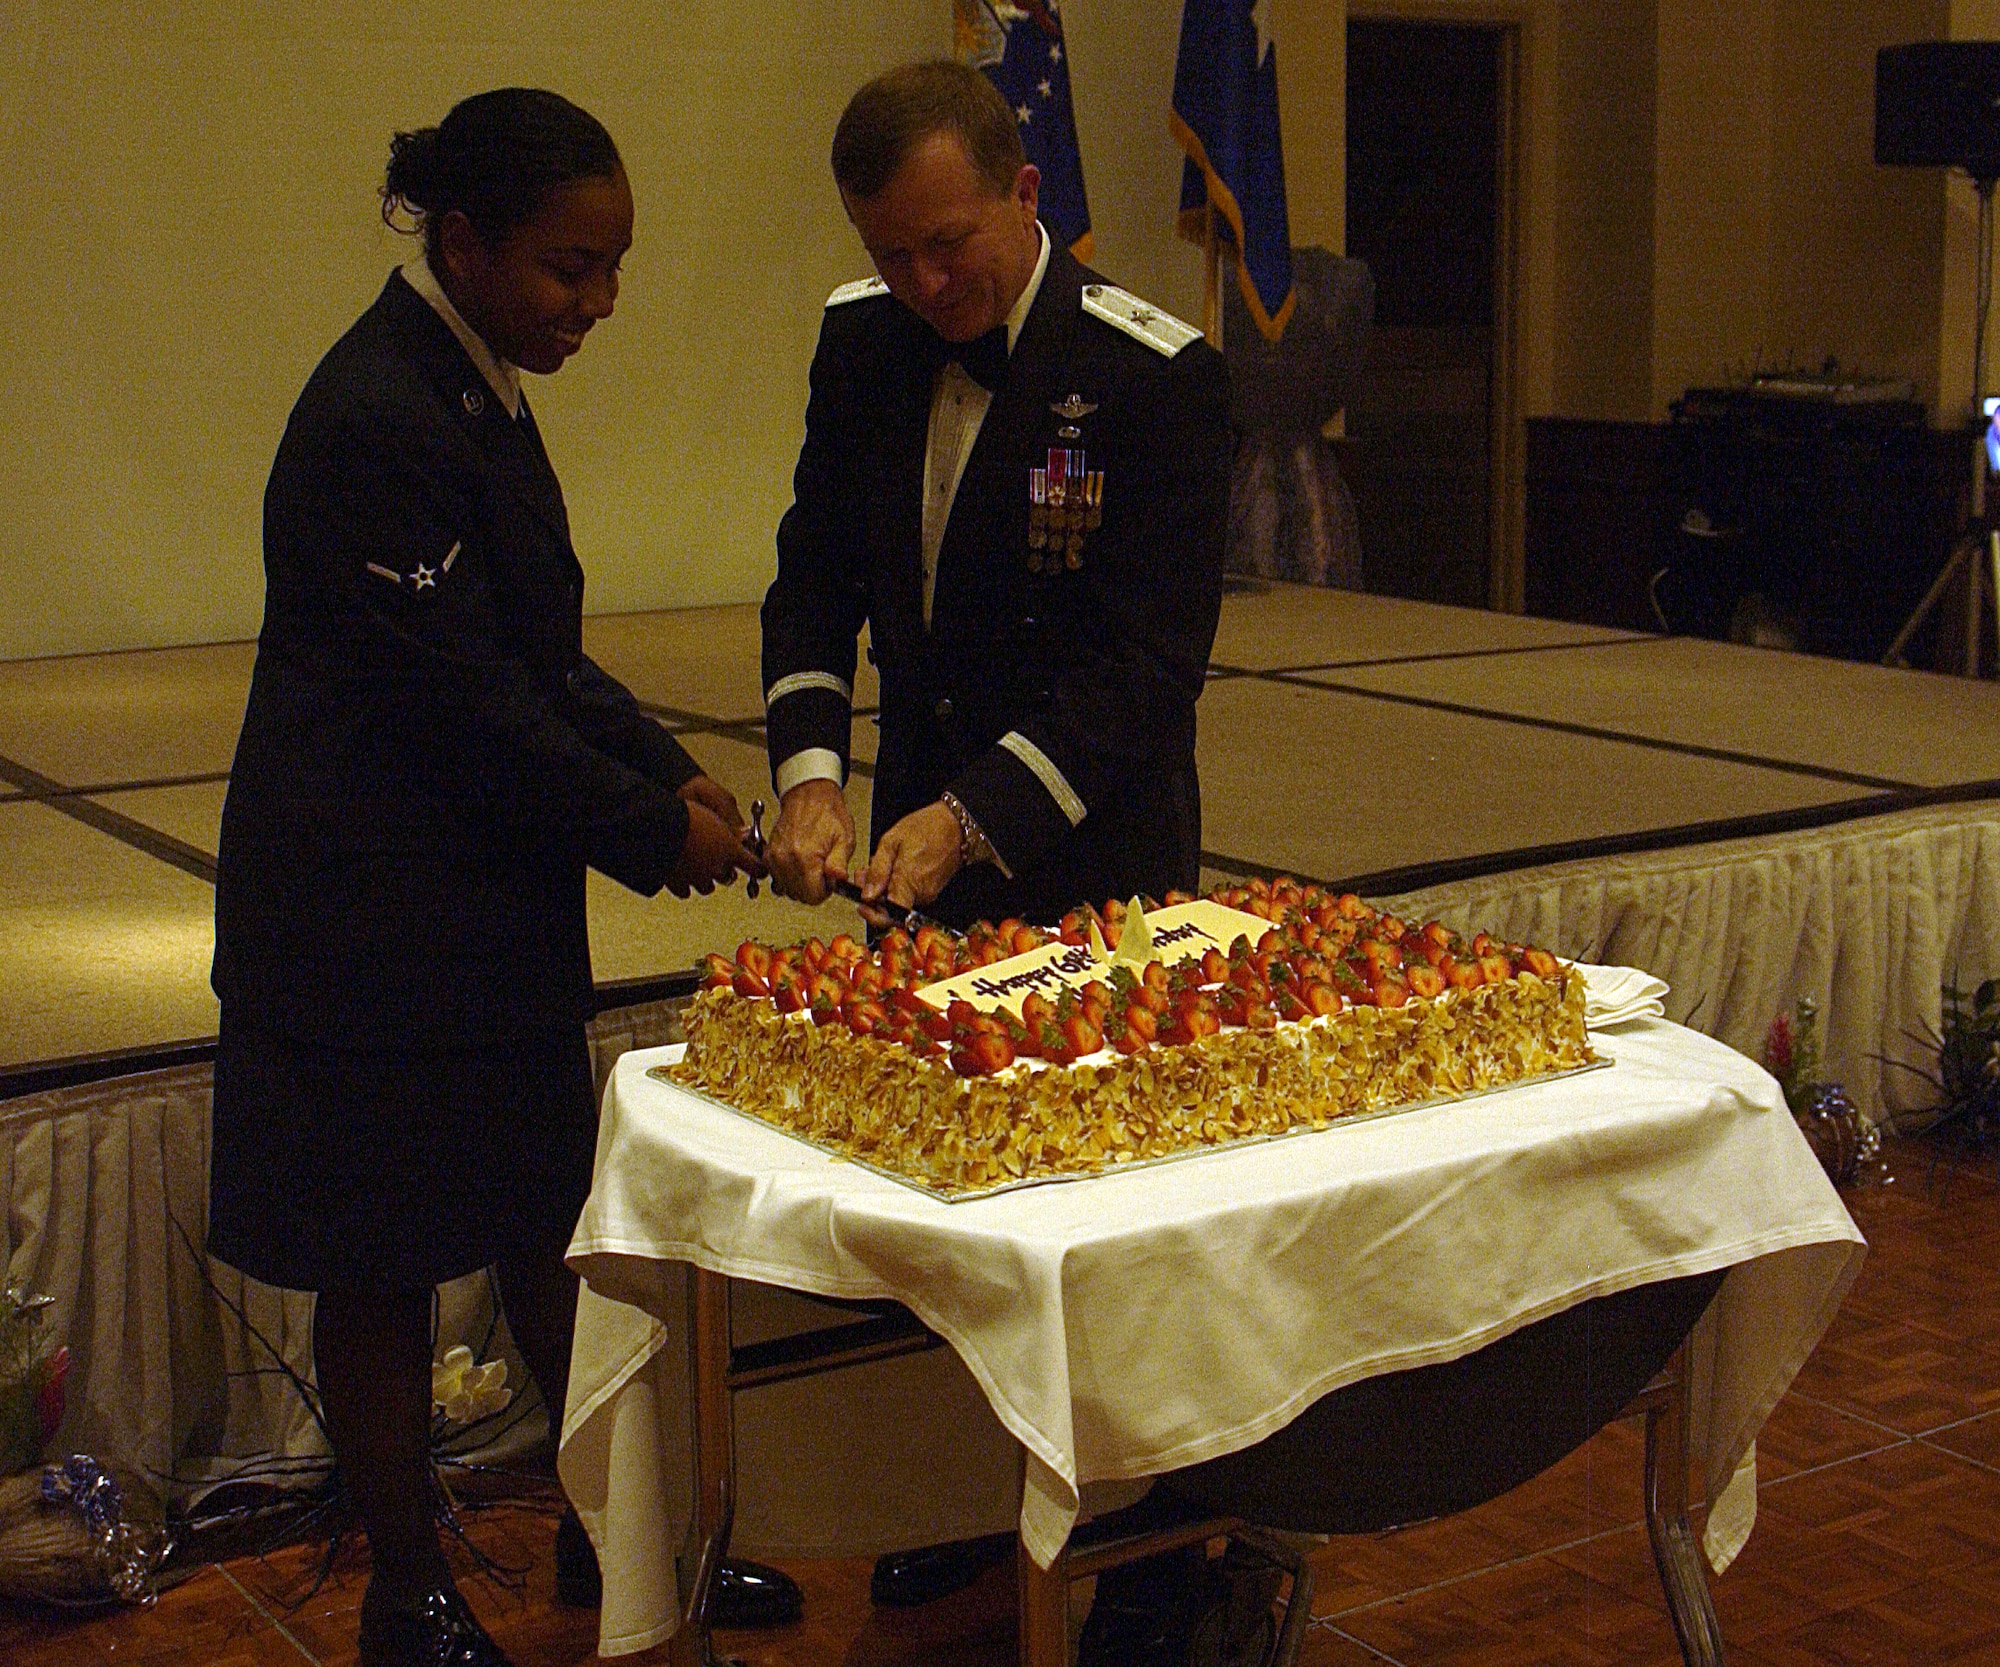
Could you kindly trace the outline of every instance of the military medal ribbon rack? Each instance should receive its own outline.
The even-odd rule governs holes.
[[[1102,524],[1103,472],[1088,470],[1086,452],[1080,448],[1049,447],[1046,466],[1029,468],[1029,571],[1036,573],[1081,569],[1085,534]]]

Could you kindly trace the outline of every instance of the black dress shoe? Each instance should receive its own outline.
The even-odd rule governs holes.
[[[801,1618],[803,1604],[802,1593],[795,1581],[778,1569],[740,1558],[731,1558],[719,1565],[709,1599],[708,1620],[710,1627],[726,1629],[764,1628],[795,1623]]]
[[[448,1586],[434,1587],[408,1602],[394,1604],[377,1598],[373,1581],[361,1605],[359,1640],[359,1667],[512,1667],[506,1656],[478,1622],[455,1589]]]
[[[1274,1606],[1285,1579],[1281,1567],[1256,1548],[1232,1539],[1221,1558],[1210,1560],[1200,1544],[1106,1570],[1098,1579],[1093,1605],[1077,1644],[1076,1667],[1262,1667],[1274,1657],[1280,1628]]]
[[[730,1559],[720,1564],[710,1599],[709,1625],[720,1628],[751,1629],[790,1624],[800,1619],[803,1605],[800,1587],[782,1571],[743,1559]],[[556,1593],[561,1602],[575,1607],[596,1607],[602,1603],[602,1576],[594,1548],[573,1509],[565,1511],[558,1522],[554,1556]]]
[[[955,1541],[878,1557],[869,1581],[872,1601],[890,1607],[914,1607],[932,1602],[969,1587],[987,1569],[1013,1555],[1017,1541],[1014,1533],[1000,1533],[967,1540]]]
[[[1197,1631],[1228,1601],[1229,1585],[1212,1570],[1203,1548],[1198,1545],[1116,1566],[1099,1575],[1094,1600],[1077,1644],[1076,1667],[1190,1667]]]

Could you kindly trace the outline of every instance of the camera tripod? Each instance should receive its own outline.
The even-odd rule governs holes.
[[[1995,618],[1996,638],[2000,640],[2000,522],[1987,513],[1988,472],[2000,470],[2000,451],[1989,457],[1989,449],[2000,430],[1991,427],[1984,408],[1984,348],[1992,294],[1995,176],[1977,173],[1972,180],[1978,197],[1977,250],[1978,267],[1975,291],[1971,449],[1972,470],[1969,514],[1944,565],[1889,647],[1881,663],[1891,666],[1904,666],[1903,649],[1956,579],[1963,575],[1965,588],[1963,675],[1979,676],[1984,616],[1989,607]]]
[[[1989,607],[1995,618],[1996,636],[2000,636],[2000,527],[1992,524],[1981,509],[1976,508],[1965,530],[1960,534],[1947,561],[1884,655],[1883,665],[1904,667],[1903,648],[1961,573],[1966,580],[1962,675],[1975,678],[1980,672],[1983,620]],[[1978,464],[1984,470],[1983,455]]]

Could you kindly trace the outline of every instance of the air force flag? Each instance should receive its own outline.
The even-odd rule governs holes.
[[[1060,21],[1058,0],[953,0],[956,57],[983,71],[1014,108],[1028,161],[1040,170],[1038,212],[1053,234],[1080,260],[1090,259],[1093,243],[1072,106],[1067,52]]]
[[[1294,304],[1278,110],[1275,51],[1269,25],[1269,0],[1185,0],[1170,120],[1171,131],[1186,152],[1178,224],[1183,235],[1204,243],[1216,216],[1223,222],[1213,230],[1233,247],[1242,295],[1262,334],[1274,341],[1281,336]]]

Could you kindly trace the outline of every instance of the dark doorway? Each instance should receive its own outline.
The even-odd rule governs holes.
[[[1483,608],[1492,593],[1494,502],[1493,440],[1503,35],[1501,27],[1357,19],[1347,24],[1346,250],[1370,266],[1375,279],[1375,326],[1367,364],[1347,407],[1342,467],[1356,503],[1367,588],[1374,593]]]

